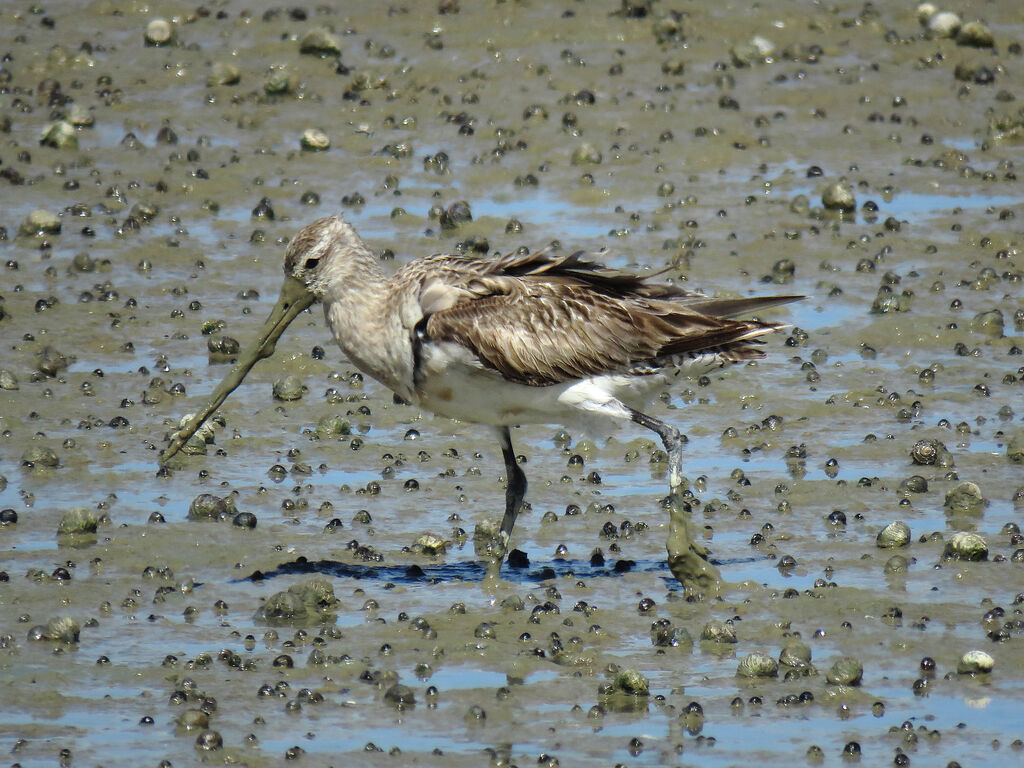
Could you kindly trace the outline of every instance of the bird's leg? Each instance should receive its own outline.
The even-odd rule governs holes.
[[[492,567],[497,569],[508,552],[512,533],[517,517],[522,508],[527,488],[527,480],[525,474],[518,464],[511,440],[509,426],[503,426],[498,429],[505,465],[507,481],[506,498],[506,507],[499,531],[497,545],[492,552]]]
[[[708,551],[691,536],[688,517],[689,507],[682,499],[682,491],[686,488],[682,470],[682,451],[683,439],[678,429],[673,426],[639,411],[627,408],[632,421],[657,433],[661,438],[668,455],[670,488],[669,503],[670,518],[669,535],[666,545],[669,568],[683,586],[691,587],[695,586],[708,591],[717,591],[721,581],[718,569],[708,561]]]
[[[668,454],[670,493],[674,496],[683,492],[685,480],[682,473],[682,453],[683,439],[678,429],[671,425],[634,409],[629,409],[631,420],[657,433],[660,437]]]

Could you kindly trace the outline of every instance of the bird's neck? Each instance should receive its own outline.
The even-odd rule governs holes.
[[[379,266],[373,254],[363,247],[354,249],[329,278],[322,298],[326,320],[334,337],[350,362],[405,399],[413,400],[412,361],[411,341],[408,330],[403,328],[399,308],[392,306],[392,283]]]

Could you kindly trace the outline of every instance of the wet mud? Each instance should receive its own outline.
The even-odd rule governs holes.
[[[284,5],[228,2],[199,6],[58,1],[0,7],[0,754],[19,766],[152,764],[567,765],[1009,765],[1024,762],[1020,709],[1024,700],[1024,354],[1021,20],[1013,3],[967,4],[920,16],[913,4],[521,2]],[[502,450],[489,431],[403,406],[341,357],[317,311],[302,315],[212,421],[212,441],[158,473],[158,453],[184,414],[198,410],[267,314],[280,284],[284,244],[305,222],[342,210],[389,268],[430,252],[545,247],[602,250],[604,260],[722,295],[805,293],[809,299],[765,314],[793,326],[768,344],[766,359],[667,387],[652,412],[684,431],[690,534],[723,578],[718,595],[683,591],[665,559],[672,526],[663,446],[638,429],[527,426],[512,432],[531,486],[511,544],[527,556],[492,579],[474,549],[475,526],[500,521],[504,497]]]

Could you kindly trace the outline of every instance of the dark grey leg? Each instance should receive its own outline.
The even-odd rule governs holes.
[[[518,465],[511,441],[509,427],[505,426],[499,428],[499,433],[507,477],[506,508],[500,528],[501,550],[499,557],[499,562],[507,553],[512,533],[517,517],[522,507],[527,488],[527,482],[526,475]]]
[[[682,457],[682,437],[678,429],[673,426],[634,409],[628,409],[631,418],[634,422],[655,432],[660,436],[668,454],[670,490],[673,495],[683,490]]]

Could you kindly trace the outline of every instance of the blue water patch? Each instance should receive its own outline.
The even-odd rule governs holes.
[[[484,690],[490,695],[498,688],[509,684],[507,674],[496,670],[469,666],[445,664],[435,671],[424,684],[436,686],[443,696],[446,691]],[[526,676],[526,685],[558,679],[560,672],[555,669],[533,671]],[[415,679],[414,671],[410,669],[408,673],[408,679]]]
[[[413,754],[430,755],[434,750],[461,755],[480,754],[483,761],[485,743],[470,739],[460,740],[442,735],[441,731],[424,727],[420,730],[400,719],[392,727],[382,727],[336,728],[322,731],[314,740],[303,740],[300,745],[307,753],[307,759],[321,757],[334,760],[340,765],[358,765],[358,756],[366,754],[365,747],[371,743],[387,751],[394,747]],[[296,743],[297,735],[289,738],[263,738],[260,743],[261,752],[268,754],[281,754]],[[347,762],[342,755],[349,752],[352,762]]]
[[[883,212],[890,215],[907,216],[916,214],[945,213],[955,208],[968,209],[977,209],[991,207],[1017,206],[1022,203],[1022,197],[1010,195],[984,195],[972,190],[963,190],[958,193],[927,193],[903,192],[896,194],[891,202],[879,204]]]
[[[587,210],[574,205],[564,197],[557,197],[544,190],[537,190],[525,199],[500,199],[490,198],[473,201],[474,217],[486,216],[504,219],[516,218],[528,225],[541,225],[545,228],[558,232],[561,240],[567,244],[584,240],[605,238],[612,225],[606,218],[594,220],[593,215],[585,216]],[[534,247],[541,247],[542,243],[536,243]]]

